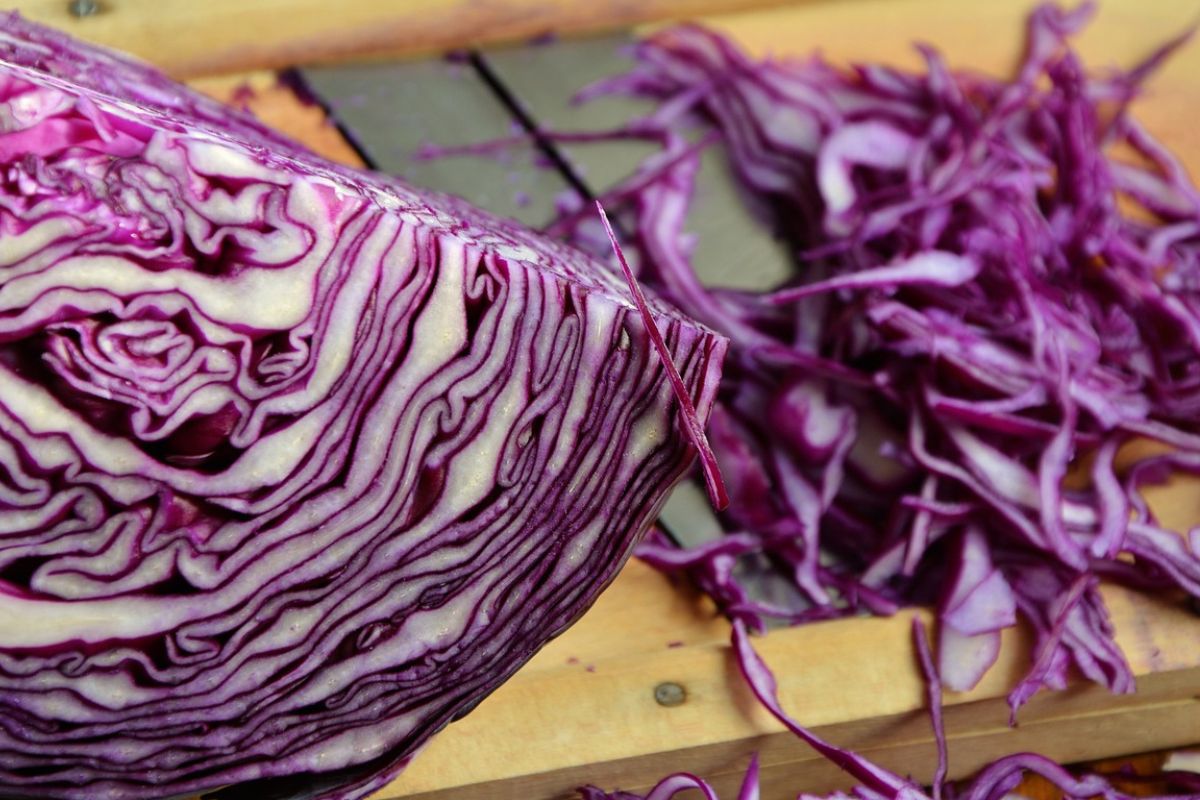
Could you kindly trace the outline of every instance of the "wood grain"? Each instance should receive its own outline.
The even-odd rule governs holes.
[[[583,623],[554,643],[554,656],[531,665],[436,740],[400,779],[378,794],[376,799],[538,798],[566,796],[582,782],[643,791],[668,772],[685,768],[703,775],[724,792],[733,793],[751,751],[761,753],[765,798],[788,797],[799,791],[824,791],[848,787],[848,778],[785,732],[746,692],[721,635],[713,631],[685,647],[610,652],[604,657],[569,665],[563,655],[586,647],[595,630],[630,630],[629,602],[673,594],[663,579],[635,561]],[[1122,646],[1138,678],[1138,693],[1115,698],[1099,687],[1081,684],[1065,692],[1041,695],[1022,711],[1020,728],[1008,728],[1005,693],[1028,666],[1028,641],[1020,630],[1007,636],[1002,660],[974,692],[947,696],[946,722],[951,744],[951,775],[961,778],[1004,753],[1030,748],[1068,762],[1200,742],[1200,650],[1198,621],[1176,606],[1112,588],[1106,594]],[[909,634],[910,612],[892,618],[843,620],[776,632],[757,642],[763,656],[776,670],[786,707],[821,735],[852,748],[890,768],[926,781],[932,774],[934,750]],[[684,687],[689,698],[683,705],[666,709],[654,703],[653,687],[668,680]],[[678,607],[668,610],[676,632],[710,620]]]
[[[581,783],[643,791],[668,772],[685,768],[711,779],[724,794],[733,792],[752,750],[762,754],[765,800],[847,786],[847,778],[786,733],[753,702],[738,676],[727,646],[728,628],[707,602],[634,560],[582,621],[553,643],[474,711],[434,739],[404,775],[376,795],[373,800],[530,800],[568,796]],[[1200,621],[1179,604],[1110,587],[1104,591],[1121,646],[1138,678],[1137,694],[1116,697],[1083,682],[1063,692],[1038,695],[1022,712],[1018,729],[1008,728],[1004,696],[1028,666],[1029,637],[1021,630],[1009,632],[1000,662],[973,692],[946,696],[952,775],[962,776],[1007,752],[1031,748],[1068,763],[1200,743]],[[933,746],[909,636],[911,613],[890,618],[842,620],[773,633],[758,643],[764,657],[777,671],[784,704],[795,716],[834,742],[853,747],[891,769],[925,780],[933,773]],[[819,43],[838,61],[859,58],[913,64],[907,42],[920,37],[944,47],[952,62],[1000,73],[1009,67],[1019,51],[1021,20],[1030,3],[959,3],[952,0],[852,0],[711,20],[758,53],[806,53]],[[1151,14],[1135,0],[1111,0],[1081,44],[1093,63],[1126,63],[1194,18],[1196,4],[1160,3]],[[1200,46],[1186,51],[1154,81],[1137,112],[1193,166],[1200,165],[1200,128],[1191,119],[1200,103]],[[315,109],[301,107],[267,75],[250,76],[252,110],[335,159],[353,156]],[[1200,520],[1200,482],[1180,479],[1147,493],[1161,519],[1182,529]],[[654,702],[654,687],[668,680],[686,689],[686,703],[668,708]],[[228,95],[242,79],[203,83],[205,90]],[[1055,795],[1033,781],[1026,788],[1040,798]]]
[[[88,39],[137,54],[179,78],[379,56],[392,57],[426,55],[459,47],[520,41],[547,34],[576,34],[611,30],[653,20],[681,19],[729,9],[759,7],[781,0],[495,0],[97,0],[98,12],[82,19],[71,15],[68,0],[19,0],[8,4],[28,17]]]

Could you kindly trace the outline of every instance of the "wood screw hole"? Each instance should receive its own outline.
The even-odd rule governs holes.
[[[82,18],[96,14],[100,10],[97,0],[71,0],[68,5],[68,10],[71,15],[78,18]]]
[[[660,705],[666,707],[672,707],[681,705],[686,701],[687,693],[683,686],[677,683],[671,682],[663,682],[656,686],[654,690],[654,699]]]

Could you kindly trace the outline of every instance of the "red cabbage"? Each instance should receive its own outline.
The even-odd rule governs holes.
[[[687,434],[700,456],[700,463],[711,501],[716,509],[724,509],[728,503],[727,492],[704,431],[704,426],[696,413],[687,388],[672,361],[672,356],[655,322],[643,291],[632,272],[602,205],[597,202],[596,206],[601,222],[645,326],[652,345],[661,358],[673,391],[683,410],[683,420]]]
[[[726,342],[652,297],[631,299],[620,277],[596,260],[452,199],[325,162],[282,136],[137,64],[5,14],[0,39],[0,766],[0,793],[6,798],[156,798],[202,792],[213,798],[362,797],[390,778],[431,734],[472,707],[585,610],[614,575],[695,455],[687,433],[704,429]]]

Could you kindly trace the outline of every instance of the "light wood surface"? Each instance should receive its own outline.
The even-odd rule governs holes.
[[[732,795],[751,751],[761,753],[765,797],[790,797],[800,790],[825,791],[848,786],[846,777],[787,733],[750,698],[738,676],[722,632],[713,631],[706,617],[677,606],[630,620],[631,602],[657,602],[675,594],[642,564],[634,561],[591,614],[467,717],[435,739],[405,774],[377,798],[534,798],[566,796],[582,782],[642,791],[671,770],[697,771]],[[1081,685],[1066,692],[1039,696],[1023,710],[1019,729],[1007,728],[1006,691],[1028,665],[1028,643],[1018,631],[1008,638],[1002,661],[973,693],[947,696],[946,722],[951,744],[951,775],[964,777],[996,757],[1015,750],[1032,749],[1071,762],[1200,741],[1200,657],[1195,620],[1181,610],[1121,591],[1107,592],[1121,644],[1138,675],[1139,693],[1116,699],[1097,687]],[[895,770],[926,780],[932,775],[934,749],[909,636],[909,613],[892,618],[838,621],[773,633],[757,643],[762,655],[776,671],[787,708],[822,735],[858,751]],[[648,618],[668,636],[692,636],[686,647],[668,648],[661,637],[645,648],[609,650],[605,656],[568,663],[569,654],[588,651],[595,635],[608,640],[637,629]],[[653,700],[654,687],[669,680],[686,688],[688,699],[682,706],[663,708]]]
[[[71,0],[10,0],[0,6],[16,8],[29,18],[63,29],[78,36],[131,52],[157,64],[179,78],[386,55],[391,57],[425,55],[463,46],[520,41],[552,33],[573,34],[611,30],[646,21],[692,17],[720,10],[763,6],[780,0],[480,0],[95,0],[97,12],[81,18],[70,13]]]
[[[765,799],[846,786],[845,777],[786,733],[754,703],[741,683],[727,648],[728,627],[704,600],[634,561],[580,623],[546,648],[507,684],[432,742],[404,775],[377,795],[375,800],[527,799],[565,797],[582,782],[642,791],[670,770],[693,769],[731,793],[752,750],[762,753]],[[952,775],[962,776],[1003,753],[1030,748],[1069,763],[1200,742],[1200,620],[1178,604],[1109,587],[1105,593],[1121,645],[1138,677],[1138,693],[1116,698],[1089,684],[1038,696],[1022,711],[1019,728],[1009,729],[1004,695],[1028,666],[1028,637],[1015,630],[1006,639],[1002,659],[973,693],[946,696]],[[853,747],[893,769],[926,780],[932,772],[933,748],[909,636],[910,612],[892,618],[836,621],[773,633],[758,643],[764,658],[777,670],[785,706],[803,722],[836,742]],[[1000,73],[1014,63],[1026,2],[961,3],[950,0],[854,0],[814,3],[782,11],[711,20],[757,52],[805,53],[820,45],[831,58],[914,63],[907,42],[923,38],[946,50],[952,62]],[[1195,19],[1200,4],[1160,3],[1147,10],[1138,0],[1110,0],[1081,45],[1093,63],[1125,63]],[[1152,84],[1137,113],[1193,165],[1200,165],[1200,45],[1183,52]],[[257,95],[248,102],[255,112],[335,158],[350,153],[315,109],[298,107],[285,90],[272,88],[269,75],[251,76]],[[1184,529],[1200,519],[1200,482],[1180,479],[1147,493],[1158,514],[1168,523]],[[665,708],[654,701],[654,688],[665,681],[681,685],[688,694],[684,704]],[[229,92],[238,80],[202,84],[217,95]]]

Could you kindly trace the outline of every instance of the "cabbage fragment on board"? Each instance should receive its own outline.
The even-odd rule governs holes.
[[[0,794],[7,798],[155,798],[216,789],[212,797],[361,797],[390,777],[429,735],[469,709],[581,614],[614,575],[694,455],[684,425],[702,425],[713,400],[726,341],[649,297],[644,318],[619,277],[599,261],[451,199],[328,163],[251,119],[177,85],[148,67],[5,15],[0,38]],[[699,418],[684,420],[647,324],[659,330]]]

